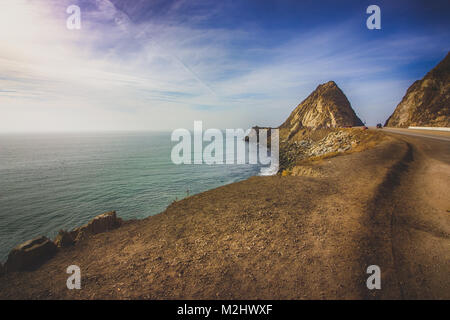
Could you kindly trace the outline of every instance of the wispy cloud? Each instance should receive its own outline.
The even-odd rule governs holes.
[[[380,39],[368,39],[354,33],[354,23],[350,20],[334,26],[315,26],[269,45],[263,39],[268,36],[269,31],[256,25],[240,28],[209,26],[202,23],[221,14],[217,6],[201,7],[202,2],[178,1],[167,4],[156,2],[154,8],[143,7],[142,2],[135,2],[135,8],[121,1],[95,0],[82,7],[82,30],[67,30],[65,24],[67,1],[36,2],[17,0],[0,6],[0,109],[3,115],[0,119],[0,130],[159,130],[191,126],[194,120],[201,119],[210,127],[247,127],[253,124],[279,125],[294,107],[321,82],[335,80],[349,97],[358,114],[372,123],[386,119],[416,75],[405,75],[401,70],[422,57],[442,51],[442,36],[425,34],[396,34]],[[187,7],[196,4],[200,6],[195,15],[183,14]]]

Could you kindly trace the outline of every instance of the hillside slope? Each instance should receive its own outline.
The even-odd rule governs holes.
[[[421,126],[444,127],[450,127],[450,52],[446,57],[434,68],[424,76],[422,80],[415,81],[407,91],[402,100],[396,108],[393,114],[386,121],[385,126],[396,127]]]

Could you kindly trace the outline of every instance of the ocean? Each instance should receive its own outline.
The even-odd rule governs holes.
[[[5,261],[10,249],[26,240],[42,235],[53,238],[60,229],[72,229],[86,223],[95,216],[107,211],[116,210],[118,216],[124,219],[142,218],[162,212],[172,201],[259,174],[265,169],[258,165],[184,165],[176,165],[171,162],[170,156],[172,148],[176,143],[170,140],[170,133],[120,133],[0,134],[0,261]]]

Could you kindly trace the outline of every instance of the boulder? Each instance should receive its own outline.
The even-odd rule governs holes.
[[[75,240],[72,235],[72,234],[64,230],[60,230],[54,241],[54,242],[56,245],[56,246],[61,248],[70,246],[74,245],[75,241]]]
[[[1,276],[5,273],[5,269],[2,263],[0,263],[0,276]]]
[[[84,239],[91,235],[100,233],[112,230],[120,227],[122,223],[122,219],[118,218],[115,211],[110,211],[112,212],[107,212],[97,216],[88,223],[87,224],[75,229],[70,233],[73,239],[77,241]]]
[[[56,245],[46,237],[42,236],[37,238],[27,241],[21,244],[16,247],[9,253],[8,258],[6,262],[4,267],[6,272],[33,270],[52,257],[56,253],[57,249]]]

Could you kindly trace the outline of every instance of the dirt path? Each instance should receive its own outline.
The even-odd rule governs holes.
[[[10,274],[0,278],[0,298],[69,299],[106,299],[111,298],[140,299],[349,299],[388,298],[449,298],[449,227],[448,178],[450,161],[448,143],[440,141],[426,142],[412,137],[392,140],[370,150],[325,160],[313,168],[320,176],[255,177],[193,196],[173,204],[163,213],[138,221],[132,221],[117,230],[95,236],[59,253],[35,272]],[[366,267],[372,264],[380,265],[382,273],[382,290],[372,292],[366,288]],[[82,273],[82,290],[67,290],[65,269],[72,264],[80,266]]]
[[[392,242],[397,274],[403,298],[410,299],[450,299],[450,199],[449,195],[450,183],[450,142],[441,141],[434,139],[403,136],[399,138],[409,145],[410,150],[410,158],[405,163],[405,167],[399,178],[399,183],[386,198],[387,202],[392,213]]]

